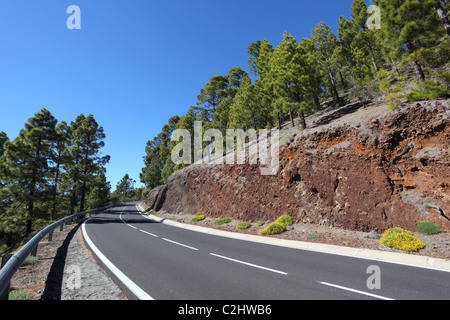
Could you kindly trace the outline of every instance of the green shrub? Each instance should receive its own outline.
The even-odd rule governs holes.
[[[410,252],[413,251],[417,251],[425,247],[424,243],[412,235],[412,233],[406,230],[399,228],[392,228],[387,230],[386,230],[381,239],[380,244],[384,245],[384,246]]]
[[[426,221],[421,221],[416,224],[416,230],[421,233],[424,234],[428,235],[441,233],[442,231],[440,227],[432,222]]]
[[[27,257],[24,261],[22,265],[24,266],[33,264],[37,262],[38,261],[38,257],[30,255],[30,256]]]
[[[258,227],[260,227],[264,225],[264,221],[260,220],[256,223]]]
[[[443,84],[437,81],[432,80],[428,79],[423,82],[422,86],[424,87],[423,91],[419,85],[413,90],[411,92],[407,97],[409,101],[415,101],[429,99],[433,99],[447,97],[449,96],[446,85]]]
[[[218,225],[222,225],[228,223],[229,223],[233,220],[231,218],[225,217],[226,218],[222,218],[215,221],[215,224]]]
[[[236,226],[237,229],[246,229],[251,227],[251,223],[247,222],[239,222]]]
[[[320,237],[318,234],[309,234],[307,237],[307,239],[316,239]]]
[[[192,223],[195,222],[201,221],[205,219],[205,217],[202,213],[198,213],[195,217],[192,218],[190,222]]]
[[[388,73],[386,70],[379,70],[377,78],[380,80],[378,89],[385,94],[385,103],[393,110],[398,107],[405,97],[405,93],[402,92],[402,88],[404,83],[405,77],[400,76],[397,72],[392,72]]]
[[[21,290],[14,290],[9,293],[9,300],[29,300],[27,293]]]

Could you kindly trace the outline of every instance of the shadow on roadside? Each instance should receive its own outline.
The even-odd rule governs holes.
[[[58,249],[46,281],[45,288],[43,293],[40,300],[61,300],[62,289],[64,269],[67,255],[68,248],[70,243],[80,226],[80,223],[68,233],[66,238]]]

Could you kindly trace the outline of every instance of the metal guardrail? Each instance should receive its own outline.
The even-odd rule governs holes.
[[[91,210],[75,214],[62,219],[48,226],[39,232],[19,250],[13,255],[6,255],[2,257],[2,267],[0,270],[0,300],[8,300],[9,292],[10,282],[16,272],[20,267],[28,256],[32,255],[36,257],[38,245],[43,238],[47,235],[49,235],[49,241],[52,241],[53,231],[59,227],[62,232],[64,223],[78,219],[87,215],[103,211],[116,205],[111,205],[106,207]]]

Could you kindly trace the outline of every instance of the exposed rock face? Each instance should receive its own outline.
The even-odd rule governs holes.
[[[150,192],[145,203],[153,209],[176,213],[196,214],[200,212],[217,218],[227,216],[245,221],[272,220],[283,214],[289,214],[295,222],[307,222],[364,231],[381,230],[396,226],[412,229],[418,221],[427,220],[436,222],[446,231],[450,231],[450,113],[448,100],[425,105],[414,104],[400,110],[386,113],[382,116],[366,120],[361,127],[346,125],[317,131],[305,135],[298,131],[298,135],[288,137],[287,142],[280,149],[280,168],[276,176],[262,176],[257,165],[193,165],[172,175],[165,186]]]

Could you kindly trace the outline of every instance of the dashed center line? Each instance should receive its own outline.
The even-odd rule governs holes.
[[[158,237],[158,235],[153,234],[149,232],[145,231],[141,229],[138,230],[144,233],[154,237]]]
[[[224,259],[239,263],[257,268],[272,272],[284,275],[288,275],[288,273],[281,271],[265,267],[257,265],[239,260],[223,256],[212,253],[209,254],[223,259]]]
[[[378,295],[373,294],[366,292],[345,287],[329,283],[323,282],[319,282],[320,284],[332,287],[339,289],[356,293],[372,297],[383,300],[395,300],[390,298]]]
[[[198,251],[199,249],[193,247],[177,242],[175,242],[175,241],[164,238],[162,238],[162,240],[173,243],[173,244],[177,244],[177,245],[185,247],[193,250]]]

